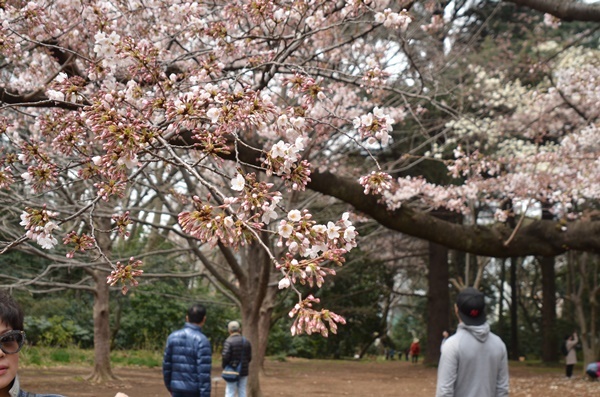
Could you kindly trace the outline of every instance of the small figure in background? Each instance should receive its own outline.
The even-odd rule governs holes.
[[[577,363],[576,348],[577,343],[579,342],[577,333],[573,331],[573,334],[565,336],[565,341],[564,341],[567,353],[565,360],[566,366],[565,370],[567,378],[571,378],[573,373],[573,369],[576,363]]]
[[[420,352],[420,348],[419,339],[415,338],[412,343],[410,347],[410,352],[412,359],[412,363],[417,363],[418,361],[419,356]]]
[[[599,379],[600,377],[600,362],[593,362],[589,364],[588,364],[586,369],[586,373],[590,378],[590,379],[594,381]]]

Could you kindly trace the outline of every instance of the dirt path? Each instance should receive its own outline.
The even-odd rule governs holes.
[[[265,375],[260,379],[265,397],[331,396],[416,397],[433,397],[435,393],[436,370],[419,364],[412,364],[402,361],[381,362],[365,361],[338,361],[291,359],[285,362],[267,361],[265,368]],[[169,397],[162,383],[161,368],[115,368],[113,372],[122,379],[105,385],[91,385],[83,379],[89,374],[91,368],[73,367],[59,367],[49,369],[27,368],[20,370],[21,383],[24,389],[34,392],[54,392],[63,394],[68,397],[113,397],[119,391],[131,397]],[[569,380],[564,379],[562,368],[540,368],[523,365],[511,364],[511,397],[600,397],[600,382],[588,382],[581,374],[581,368],[576,368],[576,378]],[[219,379],[215,368],[212,397],[220,397],[224,395],[224,385]]]

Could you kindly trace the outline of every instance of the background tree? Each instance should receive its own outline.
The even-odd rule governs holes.
[[[569,311],[568,315],[574,317],[576,321],[581,339],[581,344],[583,352],[583,362],[593,362],[600,352],[600,347],[598,343],[600,333],[598,319],[599,315],[598,298],[600,291],[598,284],[598,256],[581,253],[572,252],[567,257],[568,274],[567,279],[567,290],[565,296],[569,303],[565,305],[564,310]],[[565,335],[570,333],[566,330]]]

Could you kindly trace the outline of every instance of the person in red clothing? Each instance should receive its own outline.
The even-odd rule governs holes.
[[[410,347],[410,352],[412,359],[412,363],[417,363],[420,352],[420,348],[419,339],[415,338],[412,343]]]

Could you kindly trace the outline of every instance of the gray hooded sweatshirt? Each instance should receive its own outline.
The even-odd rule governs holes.
[[[488,322],[478,326],[470,326],[460,323],[456,333],[447,339],[442,348],[438,371],[437,388],[436,397],[505,397],[509,395],[509,379],[507,353],[505,344],[498,336],[490,332],[490,328]]]

